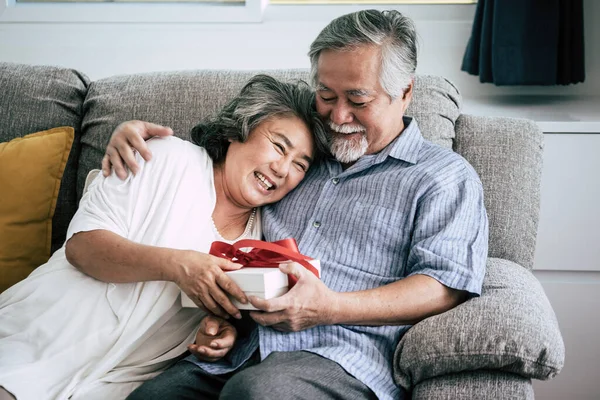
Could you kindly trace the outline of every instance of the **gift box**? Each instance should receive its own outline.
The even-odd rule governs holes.
[[[242,240],[232,245],[222,242],[214,242],[211,248],[210,254],[244,265],[241,269],[225,272],[244,292],[248,296],[254,296],[265,299],[271,299],[285,294],[296,282],[295,278],[280,271],[278,267],[282,263],[297,262],[320,278],[320,260],[314,260],[299,253],[295,239],[284,239],[284,240],[272,243],[254,240]],[[243,304],[230,297],[233,304],[240,310],[257,310],[249,303]],[[182,307],[197,307],[193,301],[182,292]]]
[[[243,268],[235,271],[228,271],[226,274],[243,290],[247,297],[254,296],[265,299],[269,299],[281,296],[290,290],[288,275],[282,272],[277,268]],[[244,304],[239,302],[230,296],[232,302],[239,310],[257,310],[251,303]],[[309,260],[310,264],[320,273],[320,264],[319,260]]]

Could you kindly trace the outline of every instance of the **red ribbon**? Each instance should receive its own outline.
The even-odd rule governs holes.
[[[289,238],[274,242],[267,242],[258,240],[246,239],[238,241],[232,245],[224,242],[218,241],[213,242],[209,254],[229,260],[233,262],[241,264],[246,268],[279,268],[279,264],[284,262],[293,261],[300,264],[319,278],[319,272],[309,261],[312,259],[301,254],[294,238]],[[289,289],[293,287],[298,280],[295,276],[288,274]],[[248,253],[241,250],[243,248],[253,248]]]

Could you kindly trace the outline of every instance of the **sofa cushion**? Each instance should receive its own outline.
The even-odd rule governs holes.
[[[258,73],[266,73],[283,80],[308,79],[308,70],[272,70],[268,71],[200,71],[172,72],[118,76],[96,81],[91,84],[84,106],[85,113],[83,121],[82,154],[78,176],[78,196],[80,198],[87,173],[92,169],[99,168],[105,149],[111,134],[118,124],[124,121],[135,119],[143,120],[172,127],[176,136],[188,139],[191,128],[201,121],[215,114],[233,97],[238,94],[242,86],[253,76]],[[456,88],[443,78],[430,76],[417,76],[413,101],[407,113],[416,117],[425,137],[437,143],[450,147],[454,136],[454,122],[459,114],[460,97]]]
[[[484,369],[497,369],[534,379],[549,379],[558,374],[564,363],[565,349],[555,315],[541,285],[530,271],[512,262],[498,259],[489,259],[481,296],[470,300],[447,312],[424,320],[410,328],[398,344],[394,357],[394,379],[400,385],[409,389],[425,380],[451,373]]]
[[[415,80],[415,84],[413,98],[405,114],[414,117],[417,121],[424,137],[429,140],[444,147],[452,148],[455,135],[455,123],[460,114],[460,109],[462,102],[462,98],[458,90],[451,82],[444,78],[438,76],[422,75],[418,75]]]
[[[72,69],[46,66],[34,66],[10,63],[0,63],[0,109],[2,113],[0,120],[0,142],[5,142],[31,133],[50,129],[59,126],[69,126],[74,128],[75,136],[71,152],[64,173],[52,228],[52,251],[58,249],[64,242],[68,225],[77,208],[76,183],[76,171],[80,147],[79,141],[83,101],[85,97],[89,80],[86,76]]]
[[[62,127],[29,135],[6,142],[0,143],[0,186],[4,192],[0,199],[0,292],[26,277],[37,267],[45,263],[51,255],[52,222],[63,174],[74,138],[74,128]]]

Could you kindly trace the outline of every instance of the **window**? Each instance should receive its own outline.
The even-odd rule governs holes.
[[[200,3],[223,4],[240,4],[242,5],[246,2],[243,0],[16,0],[17,3],[116,3],[172,3]]]
[[[413,4],[474,4],[478,0],[0,0],[0,22],[112,22],[117,23],[136,22],[165,23],[186,23],[205,22],[209,23],[236,22],[261,22],[264,10],[269,3],[277,5],[366,5],[373,4],[387,6],[398,4],[408,5]]]
[[[257,22],[261,21],[264,8],[268,4],[268,0],[179,0],[175,1],[163,0],[0,0],[0,22],[87,22],[161,22],[165,23],[174,22],[180,23],[195,22]]]
[[[294,4],[298,5],[307,4],[372,4],[380,5],[403,4],[473,4],[477,3],[477,0],[270,0],[270,4]]]

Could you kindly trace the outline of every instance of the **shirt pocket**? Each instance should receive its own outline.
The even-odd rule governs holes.
[[[355,221],[353,225],[356,229],[355,241],[357,262],[356,267],[366,272],[383,277],[399,277],[406,257],[410,238],[405,236],[406,230],[400,216],[400,211],[379,205],[356,202],[350,211]]]

